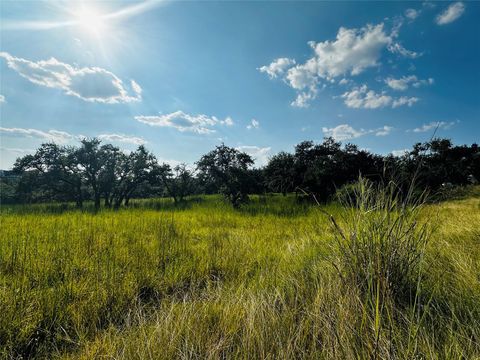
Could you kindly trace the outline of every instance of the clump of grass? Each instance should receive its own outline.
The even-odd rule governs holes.
[[[362,178],[353,189],[353,195],[346,199],[342,199],[346,212],[342,220],[342,227],[332,218],[335,227],[339,254],[339,262],[340,272],[344,282],[352,284],[367,298],[378,297],[391,297],[397,305],[407,304],[412,305],[418,298],[418,284],[422,276],[422,262],[425,256],[426,247],[430,236],[426,222],[419,222],[419,215],[424,201],[424,197],[413,199],[408,196],[403,197],[394,184],[390,183],[386,186],[374,184]]]
[[[402,357],[409,358],[417,354],[418,332],[423,325],[432,297],[423,292],[426,272],[425,260],[427,245],[431,235],[431,224],[419,221],[422,208],[426,200],[425,193],[413,199],[412,192],[404,195],[393,182],[386,184],[376,184],[360,177],[358,183],[349,187],[349,192],[343,192],[340,201],[346,210],[345,214],[338,223],[332,216],[337,248],[334,264],[340,278],[343,291],[349,294],[352,300],[351,305],[358,314],[353,323],[352,328],[356,344],[354,353],[362,358],[379,358],[386,359]]]

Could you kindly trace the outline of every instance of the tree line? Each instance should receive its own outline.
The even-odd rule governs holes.
[[[314,194],[318,200],[326,201],[340,188],[357,180],[360,175],[374,181],[397,181],[400,189],[409,185],[414,177],[419,189],[437,190],[443,187],[476,183],[480,177],[480,150],[477,144],[455,146],[449,139],[434,139],[428,142],[415,144],[411,150],[400,156],[374,154],[353,144],[342,144],[332,138],[325,138],[323,142],[304,141],[295,146],[293,153],[281,152],[272,156],[263,168],[254,168],[254,159],[248,154],[222,144],[200,158],[192,168],[182,164],[175,166],[160,162],[144,146],[140,146],[134,151],[126,153],[111,144],[102,144],[99,139],[83,139],[78,146],[64,146],[53,143],[42,144],[35,153],[17,159],[11,172],[0,178],[1,203],[29,203],[47,201],[74,201],[78,207],[82,207],[85,201],[93,201],[95,207],[117,208],[129,205],[131,198],[172,197],[175,204],[183,202],[188,195],[221,193],[235,208],[248,201],[248,195],[270,192],[281,193]]]

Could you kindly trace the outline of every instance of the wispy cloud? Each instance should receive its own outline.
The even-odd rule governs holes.
[[[53,57],[48,60],[43,60],[36,62],[21,58],[15,57],[8,53],[4,52],[0,52],[0,57],[6,60],[8,67],[15,71],[21,76],[33,83],[38,85],[61,90],[66,94],[77,97],[85,101],[105,103],[126,103],[141,100],[141,88],[135,81],[131,80],[130,86],[133,94],[129,94],[129,92],[123,81],[110,71],[97,67],[89,67],[79,68],[59,61]]]
[[[12,128],[0,127],[0,132],[3,136],[22,137],[38,139],[43,142],[52,142],[60,144],[66,144],[70,142],[77,141],[84,139],[85,135],[76,135],[63,131],[53,129],[46,131],[28,128]],[[135,136],[111,133],[109,134],[101,134],[95,137],[105,142],[112,143],[123,143],[137,145],[141,145],[147,143],[145,139]]]
[[[400,91],[404,91],[408,89],[410,85],[416,88],[427,85],[431,85],[435,82],[433,78],[423,79],[419,79],[414,75],[409,76],[404,76],[398,79],[393,78],[389,77],[390,78],[385,79],[385,83],[392,89]]]
[[[422,11],[411,8],[408,8],[410,9],[405,10],[405,17],[406,17],[411,20],[415,20],[420,14],[420,12]]]
[[[142,145],[147,143],[148,142],[144,139],[140,137],[124,135],[125,134],[101,134],[97,137],[101,140],[108,142],[117,142],[131,144],[138,145]]]
[[[36,138],[45,141],[54,142],[62,144],[66,143],[71,140],[78,138],[73,135],[63,131],[55,130],[51,130],[45,131],[34,129],[16,128],[12,128],[0,127],[0,133],[6,135],[10,136],[23,137]]]
[[[384,126],[380,128],[365,130],[367,129],[355,129],[351,126],[347,124],[342,124],[332,128],[323,127],[322,130],[325,136],[333,137],[335,140],[340,141],[349,140],[363,136],[369,134],[373,134],[376,136],[385,136],[390,134],[394,128],[390,126]]]
[[[446,130],[449,129],[456,124],[460,122],[461,121],[457,120],[455,121],[447,122],[443,121],[433,122],[428,123],[421,126],[408,131],[417,132],[415,133],[426,132],[436,129],[442,129]]]
[[[455,21],[456,20],[464,13],[465,9],[465,5],[461,2],[457,2],[453,4],[452,4],[444,11],[438,15],[437,16],[435,20],[438,25],[445,25]]]
[[[3,152],[7,152],[15,154],[26,154],[35,152],[35,150],[33,149],[14,148],[5,147],[0,147],[0,151]]]
[[[222,120],[214,116],[208,116],[203,114],[195,115],[188,114],[181,111],[177,111],[172,113],[152,116],[135,116],[135,120],[151,126],[166,127],[174,128],[181,132],[193,132],[199,134],[207,134],[214,133],[216,130],[212,128],[218,125],[232,126],[234,122],[232,118],[228,117]]]
[[[260,126],[260,122],[255,119],[252,119],[250,123],[251,124],[249,124],[245,127],[250,130],[253,129],[258,129]]]
[[[5,97],[5,96],[0,94],[0,104],[5,103],[6,102]]]

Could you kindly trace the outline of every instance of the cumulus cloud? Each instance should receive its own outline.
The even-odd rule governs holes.
[[[142,145],[147,143],[147,141],[140,137],[124,135],[125,134],[101,134],[97,136],[100,140],[108,142],[118,142],[137,145]]]
[[[3,103],[5,103],[6,102],[5,97],[5,96],[0,94],[0,104]]]
[[[208,116],[203,114],[195,115],[187,114],[182,111],[178,111],[171,113],[152,116],[135,116],[135,120],[151,126],[166,127],[171,127],[183,132],[193,132],[199,134],[207,134],[214,133],[216,130],[212,128],[218,125],[232,126],[234,122],[230,117],[221,120],[214,116]]]
[[[365,129],[356,130],[348,124],[342,124],[333,128],[329,128],[323,127],[322,130],[325,136],[332,137],[338,141],[342,141],[360,137],[368,133]]]
[[[315,88],[311,88],[310,90],[303,92],[298,93],[294,101],[291,102],[291,106],[303,108],[305,108],[309,107],[310,101],[316,98],[317,94],[317,90]]]
[[[67,142],[76,138],[76,136],[63,131],[56,130],[52,130],[44,131],[35,129],[15,128],[10,128],[0,127],[0,133],[9,136],[23,137],[36,138],[45,141],[53,142],[61,144],[67,143]]]
[[[260,127],[260,123],[256,119],[252,119],[249,125],[247,125],[247,129],[258,129]]]
[[[410,84],[417,88],[424,85],[430,85],[434,83],[434,78],[423,79],[419,79],[414,75],[409,76],[404,76],[401,78],[397,79],[389,77],[390,78],[385,79],[385,83],[391,88],[395,90],[402,91],[407,90]]]
[[[326,41],[317,43],[313,42],[309,43],[315,54],[312,64],[318,75],[325,78],[332,78],[350,73],[352,75],[358,75],[367,68],[377,66],[381,51],[386,46],[391,43],[392,40],[390,36],[386,34],[383,24],[377,25],[368,25],[359,29],[349,29],[342,27],[339,30],[335,41]]]
[[[443,121],[435,122],[431,122],[427,124],[424,124],[421,126],[408,131],[410,131],[417,132],[415,133],[425,132],[436,129],[442,129],[446,130],[451,128],[453,126],[459,122],[458,120],[454,121],[448,122]]]
[[[411,106],[420,99],[413,97],[405,97],[395,98],[382,92],[383,93],[377,93],[373,90],[369,90],[367,86],[363,84],[363,86],[355,88],[350,91],[345,92],[342,96],[347,107],[353,108],[374,109],[390,106],[394,108],[404,105]]]
[[[388,106],[392,103],[392,97],[385,94],[384,93],[380,94],[376,93],[372,90],[368,90],[367,86],[363,85],[350,91],[345,92],[342,96],[347,107],[354,108],[359,108],[374,109],[383,107]]]
[[[391,52],[412,58],[417,57],[421,54],[406,49],[394,40],[398,35],[398,30],[401,24],[397,24],[389,34],[385,29],[383,23],[376,25],[367,25],[363,27],[350,29],[343,27],[339,29],[335,39],[318,42],[310,41],[309,44],[314,54],[303,63],[297,63],[293,60],[282,58],[274,60],[271,64],[259,68],[260,71],[268,74],[270,78],[275,78],[281,75],[283,80],[298,93],[296,98],[290,105],[300,107],[306,107],[317,95],[319,85],[323,82],[324,87],[327,83],[334,83],[338,77],[342,77],[338,83],[342,85],[347,84],[349,80],[345,77],[359,75],[367,69],[380,65],[380,58],[383,50],[387,49]]]
[[[286,69],[295,64],[295,60],[287,58],[278,58],[270,64],[268,65],[263,66],[257,69],[261,72],[268,74],[268,75],[271,79],[275,78],[284,73]]]
[[[438,15],[437,16],[435,20],[438,25],[445,25],[450,23],[456,20],[464,13],[465,9],[465,5],[461,2],[457,2],[453,4],[452,4],[444,11]]]
[[[256,165],[259,166],[263,166],[267,164],[268,162],[269,152],[270,154],[271,149],[270,147],[266,147],[250,146],[244,145],[246,146],[240,146],[236,148],[238,150],[242,152],[244,152],[251,156],[254,160]]]
[[[385,136],[391,133],[394,127],[388,126],[384,126],[380,128],[367,130],[365,129],[355,129],[351,126],[347,124],[342,124],[332,128],[323,127],[322,130],[325,136],[332,137],[337,141],[341,141],[348,140],[356,138],[369,134],[373,134],[376,136]]]
[[[4,52],[0,52],[0,57],[5,59],[9,68],[16,71],[18,74],[31,82],[38,85],[62,90],[65,94],[77,97],[85,101],[104,103],[127,103],[141,100],[142,88],[132,79],[130,83],[130,89],[125,85],[123,81],[110,71],[97,67],[86,67],[80,68],[59,61],[53,57],[48,60],[43,60],[36,62],[21,58],[15,57],[8,53]]]

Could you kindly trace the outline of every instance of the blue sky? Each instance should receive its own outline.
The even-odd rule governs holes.
[[[428,140],[438,125],[437,135],[450,138],[456,143],[471,143],[480,141],[480,22],[480,2],[250,2],[88,1],[1,1],[0,168],[10,168],[16,157],[23,156],[48,140],[71,146],[83,137],[97,137],[130,151],[143,142],[162,161],[192,163],[221,142],[248,152],[262,165],[270,155],[282,150],[289,151],[302,140],[321,141],[325,135],[383,154],[410,148],[416,142]]]

